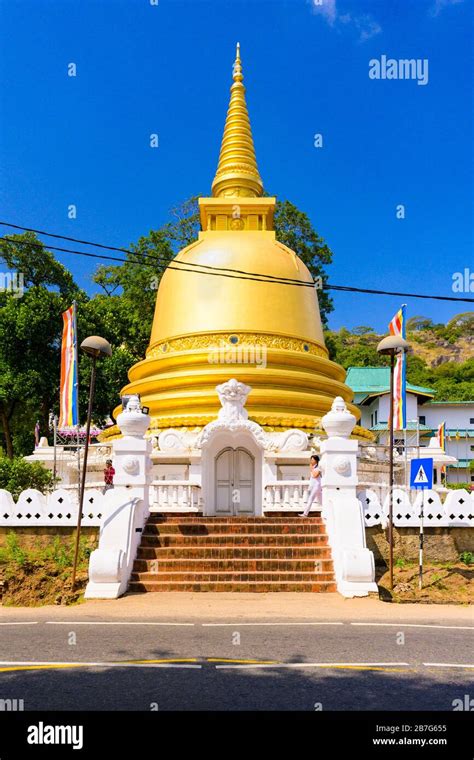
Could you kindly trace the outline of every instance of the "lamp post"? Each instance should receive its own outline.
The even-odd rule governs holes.
[[[86,475],[91,421],[96,375],[96,363],[98,358],[106,356],[111,356],[112,352],[111,346],[104,338],[97,336],[90,336],[81,343],[81,349],[92,358],[92,363],[86,429],[86,434],[83,465],[81,475],[81,479],[76,537],[74,558],[71,587],[71,590],[74,591],[76,576],[82,515]]]
[[[404,352],[408,347],[408,342],[399,335],[390,335],[381,340],[377,347],[378,354],[390,356],[390,399],[389,422],[389,522],[388,526],[389,532],[389,565],[390,589],[393,590],[393,484],[394,480],[393,467],[393,452],[394,440],[393,417],[394,379],[395,356],[401,352]]]

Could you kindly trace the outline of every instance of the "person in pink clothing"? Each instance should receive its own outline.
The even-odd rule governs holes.
[[[321,473],[319,466],[319,456],[313,454],[310,459],[310,482],[308,490],[306,507],[303,513],[299,516],[304,517],[308,517],[312,506],[315,501],[319,504],[322,504],[322,496]]]

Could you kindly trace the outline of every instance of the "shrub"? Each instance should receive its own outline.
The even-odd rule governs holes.
[[[466,565],[470,565],[474,563],[474,553],[470,551],[464,551],[460,556],[460,561]]]
[[[15,562],[20,565],[24,565],[27,560],[27,554],[19,544],[17,535],[13,532],[9,532],[6,538],[5,545],[0,554],[0,561],[6,563]]]
[[[4,457],[0,457],[0,488],[11,492],[14,499],[17,499],[22,491],[28,488],[33,488],[45,493],[50,492],[53,488],[56,482],[51,471],[46,468],[39,462],[30,462],[20,457],[11,460]]]

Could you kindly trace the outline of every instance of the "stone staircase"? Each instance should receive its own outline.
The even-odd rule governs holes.
[[[145,527],[129,585],[129,592],[189,591],[282,592],[336,592],[332,559],[324,524],[320,516],[304,519],[295,516],[283,517],[230,517],[164,516],[153,512]]]

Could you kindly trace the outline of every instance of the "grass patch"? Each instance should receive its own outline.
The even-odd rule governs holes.
[[[406,560],[394,562],[394,577],[393,592],[390,588],[389,570],[384,569],[378,580],[380,598],[386,601],[405,603],[415,602],[441,604],[454,604],[469,605],[474,603],[474,570],[469,563],[461,561],[462,554],[458,562],[436,563],[425,563],[423,567],[422,589],[419,588],[419,570],[418,563]]]
[[[12,531],[7,535],[5,545],[0,548],[0,578],[3,582],[3,591],[2,604],[6,606],[39,606],[49,604],[72,604],[81,601],[88,578],[88,565],[90,553],[93,549],[87,536],[81,536],[79,548],[78,565],[75,591],[71,592],[71,579],[74,554],[75,536],[68,537],[68,541],[62,540],[60,536],[55,536],[47,545],[40,545],[38,541],[32,546],[25,547],[20,542],[17,534]]]

